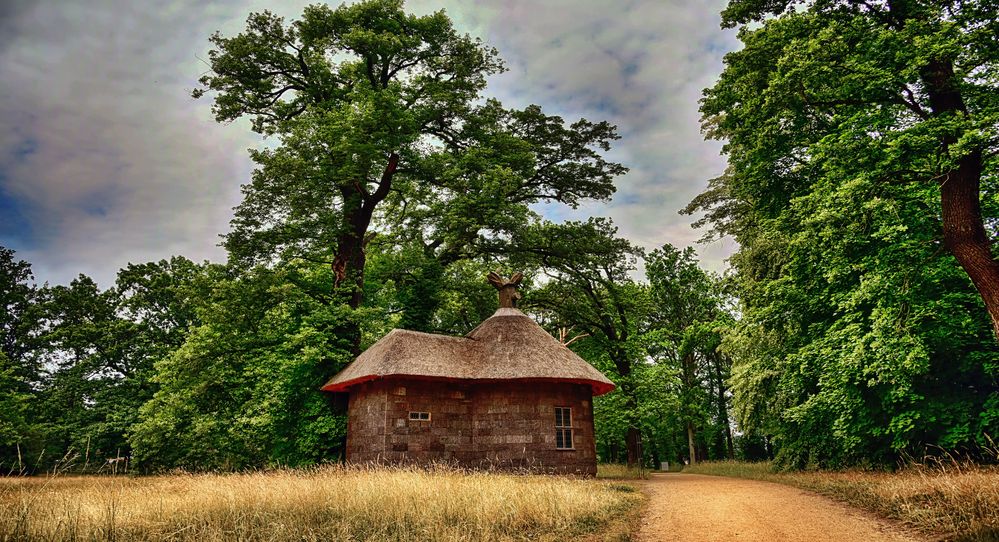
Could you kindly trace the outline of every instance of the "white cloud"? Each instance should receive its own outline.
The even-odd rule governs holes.
[[[238,186],[249,174],[244,148],[255,143],[247,131],[220,126],[211,120],[207,103],[197,103],[188,96],[203,65],[195,57],[211,30],[226,19],[200,9],[195,2],[147,9],[132,3],[100,6],[66,3],[40,4],[16,14],[19,33],[0,51],[0,69],[4,74],[0,113],[14,129],[3,135],[3,188],[30,224],[30,232],[6,232],[5,237],[30,236],[18,255],[33,263],[38,279],[62,283],[83,272],[109,286],[117,269],[125,264],[183,254],[194,259],[223,258],[217,236],[227,225],[231,207],[238,202]]]
[[[136,3],[10,3],[0,12],[0,116],[6,120],[0,135],[0,197],[14,202],[29,227],[0,231],[0,241],[20,249],[19,256],[33,262],[38,279],[62,283],[83,272],[109,286],[117,269],[126,264],[182,254],[194,260],[225,257],[217,244],[251,169],[245,148],[259,144],[244,122],[224,127],[211,120],[209,100],[194,101],[188,94],[203,69],[209,34],[219,29],[230,34],[240,30],[248,12],[267,8],[293,19],[305,3],[225,2],[206,6],[192,0],[145,8]],[[445,7],[460,28],[498,48],[511,70],[494,78],[489,92],[514,107],[535,103],[570,120],[580,116],[617,123],[623,136],[612,155],[630,167],[611,205],[586,205],[574,214],[559,210],[557,216],[607,215],[613,217],[624,235],[649,248],[667,241],[684,246],[700,237],[677,212],[724,167],[716,145],[701,140],[696,109],[700,91],[718,75],[722,52],[735,46],[734,37],[717,26],[722,0],[699,2],[511,1],[473,2],[413,0],[408,9],[422,13]],[[706,264],[717,269],[731,248],[731,242],[701,251]]]
[[[553,219],[582,218],[592,215],[610,216],[620,228],[620,234],[649,249],[667,242],[680,246],[693,245],[705,233],[689,227],[693,219],[677,212],[706,187],[707,180],[721,174],[725,165],[718,143],[703,141],[697,109],[702,90],[713,83],[722,69],[722,55],[738,45],[733,31],[720,30],[720,12],[726,0],[694,2],[670,1],[583,2],[568,0],[537,2],[529,0],[479,1],[474,3],[452,2],[444,6],[455,19],[499,49],[511,70],[494,78],[490,90],[509,105],[523,106],[533,102],[570,120],[580,117],[616,123],[622,136],[611,155],[632,169],[618,183],[618,191],[611,205],[589,204],[574,212],[546,207],[544,212]],[[697,247],[704,265],[714,270],[723,269],[723,260],[735,250],[735,242],[728,240]],[[428,8],[440,3],[423,0],[409,5]]]

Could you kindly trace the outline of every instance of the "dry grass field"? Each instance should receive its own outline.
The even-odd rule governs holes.
[[[842,472],[809,471],[803,472],[774,472],[768,463],[710,462],[686,468],[683,472],[721,475],[764,480],[787,484],[814,491],[901,522],[935,539],[955,541],[999,541],[999,467],[966,465],[955,462],[929,466],[915,465],[897,472],[846,471]]]
[[[369,469],[326,467],[304,470],[284,470],[238,474],[181,474],[141,477],[62,477],[0,478],[0,541],[145,540],[240,540],[244,541],[323,540],[421,541],[559,540],[575,537],[593,540],[627,540],[635,512],[644,497],[624,483],[562,477],[464,472],[451,469]]]

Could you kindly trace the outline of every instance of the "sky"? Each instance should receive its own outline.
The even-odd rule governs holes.
[[[181,255],[196,261],[226,259],[219,235],[224,233],[252,168],[246,149],[263,145],[244,120],[221,126],[212,119],[208,97],[197,101],[189,96],[207,67],[208,37],[217,30],[228,36],[240,32],[250,12],[268,9],[292,21],[309,2],[238,0],[215,2],[187,0],[146,3],[119,1],[1,0],[0,11],[0,243],[31,264],[37,281],[61,285],[84,273],[105,287],[112,285],[119,267]],[[574,211],[551,205],[540,209],[549,220],[609,216],[619,226],[619,234],[648,249],[662,245],[695,246],[705,267],[719,272],[737,245],[730,239],[697,245],[704,231],[689,227],[694,218],[677,212],[725,169],[719,143],[702,139],[697,108],[702,89],[713,84],[721,70],[723,54],[738,47],[734,31],[719,29],[719,15],[725,0],[409,0],[407,10],[419,14],[445,9],[458,28],[497,48],[509,71],[491,78],[487,94],[514,108],[538,103],[547,113],[561,115],[569,122],[581,117],[617,124],[621,138],[608,155],[631,169],[616,182],[617,192],[611,202],[586,204]]]

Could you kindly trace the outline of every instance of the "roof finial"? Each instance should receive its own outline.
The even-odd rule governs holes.
[[[523,274],[519,272],[515,273],[508,279],[503,277],[496,272],[490,272],[487,277],[489,282],[499,291],[499,304],[500,308],[515,308],[517,300],[521,299],[522,295],[517,291],[517,287],[523,279]]]

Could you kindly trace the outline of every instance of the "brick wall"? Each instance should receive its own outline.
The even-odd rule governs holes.
[[[571,384],[532,383],[502,383],[477,386],[473,413],[474,439],[479,460],[491,465],[556,472],[596,475],[596,464],[590,386]],[[555,442],[555,407],[568,407],[572,408],[573,450],[557,450]]]
[[[372,382],[368,382],[356,386],[349,395],[348,406],[348,419],[346,456],[349,461],[352,457],[364,458],[363,462],[384,453],[386,438],[385,425],[386,395],[384,387]]]
[[[537,471],[593,475],[596,471],[591,395],[590,387],[584,385],[524,382],[471,384],[395,379],[388,379],[359,385],[351,390],[349,406],[347,457],[352,462],[425,463],[436,461],[451,462],[467,467],[513,469],[525,468]],[[573,450],[557,450],[555,446],[554,407],[572,408]],[[430,412],[430,420],[409,420],[411,412]]]

